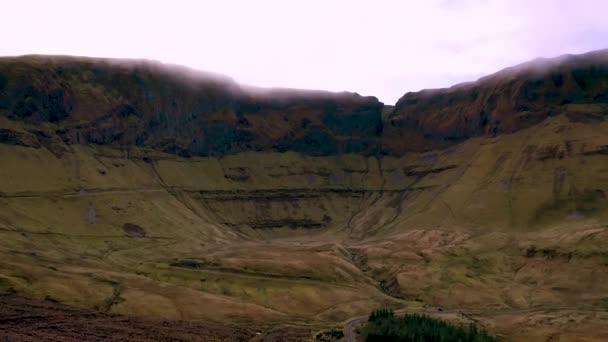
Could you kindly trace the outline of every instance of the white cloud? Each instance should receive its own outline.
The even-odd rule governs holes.
[[[608,47],[608,22],[603,17],[608,7],[604,0],[467,0],[387,1],[325,0],[291,1],[266,0],[188,1],[141,1],[115,0],[95,1],[65,0],[0,0],[0,55],[15,55],[32,53],[156,59],[226,74],[241,82],[255,85],[356,91],[362,94],[378,96],[385,103],[393,103],[405,92],[430,87],[446,86],[540,56],[548,57],[566,53],[576,53]]]

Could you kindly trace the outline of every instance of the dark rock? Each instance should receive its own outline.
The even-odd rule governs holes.
[[[40,148],[41,145],[36,137],[30,133],[20,132],[4,128],[0,128],[0,144],[16,145],[28,147]]]
[[[252,222],[248,224],[251,228],[256,229],[263,229],[282,228],[301,229],[305,229],[322,228],[325,224],[308,219],[284,219],[282,220],[268,220]]]
[[[123,229],[127,237],[132,238],[142,238],[146,237],[146,233],[145,229],[138,225],[130,223],[126,223],[123,225]]]
[[[4,144],[17,145],[22,145],[19,133],[8,129],[0,129],[0,143]]]

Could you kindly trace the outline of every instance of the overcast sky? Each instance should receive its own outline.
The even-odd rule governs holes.
[[[147,58],[225,74],[242,83],[255,85],[354,91],[364,95],[373,95],[390,105],[406,92],[433,87],[442,87],[469,80],[536,57],[551,57],[566,53],[579,53],[608,47],[608,0],[377,0],[371,1],[343,0],[241,0],[190,1],[68,0],[0,0],[0,55],[41,54],[61,54],[112,57]]]

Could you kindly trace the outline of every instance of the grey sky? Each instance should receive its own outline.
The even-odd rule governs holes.
[[[285,0],[164,1],[94,0],[0,0],[0,55],[41,54],[64,54],[109,57],[147,58],[225,74],[244,84],[322,89],[336,91],[348,90],[379,97],[385,103],[392,104],[405,92],[469,81],[502,68],[538,57],[551,57],[566,53],[579,53],[608,47],[608,0],[388,0],[384,1],[328,0],[289,1]]]

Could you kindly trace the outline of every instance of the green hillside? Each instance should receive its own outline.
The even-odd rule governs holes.
[[[418,311],[426,305],[440,306],[463,319],[473,318],[491,332],[528,342],[558,333],[567,341],[584,335],[590,340],[607,338],[608,300],[608,161],[608,105],[599,100],[595,103],[563,103],[552,115],[535,124],[503,134],[478,134],[440,149],[416,149],[399,153],[381,153],[369,146],[354,153],[311,153],[288,147],[285,151],[237,147],[223,155],[189,156],[151,144],[158,135],[139,145],[118,138],[108,143],[63,139],[59,131],[85,132],[76,119],[54,122],[31,118],[19,119],[6,115],[0,117],[0,290],[110,313],[167,319],[216,321],[221,323],[294,324],[316,330],[334,326],[382,307]],[[347,133],[366,137],[365,129],[358,127]],[[371,142],[399,137],[373,135]],[[265,142],[266,134],[255,130],[257,141]],[[312,117],[318,114],[314,106],[307,109]],[[127,127],[113,119],[116,127]]]

